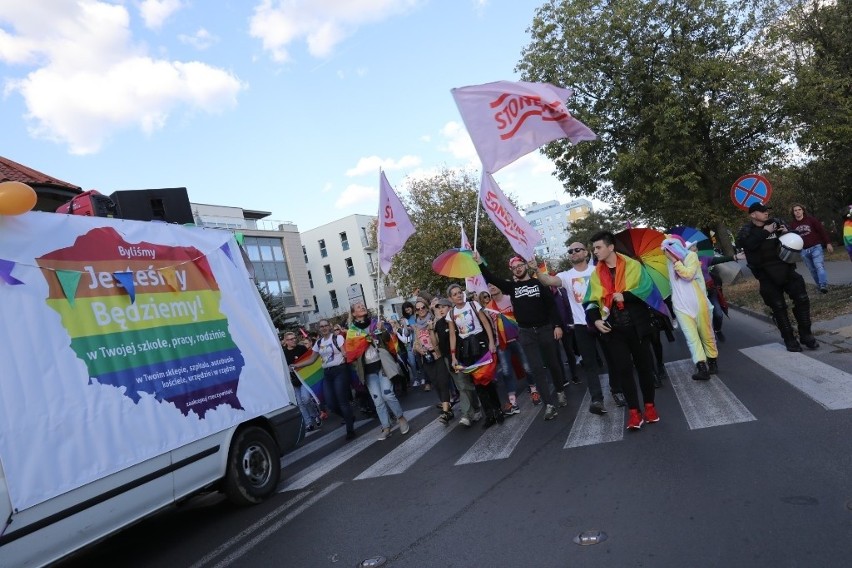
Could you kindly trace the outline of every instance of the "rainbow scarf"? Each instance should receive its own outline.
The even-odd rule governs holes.
[[[377,321],[374,318],[370,320],[370,324],[367,329],[362,329],[354,325],[354,321],[350,324],[346,334],[344,346],[344,351],[347,363],[352,363],[362,356],[366,351],[370,344],[369,338],[376,334]]]
[[[496,324],[498,345],[500,349],[505,349],[509,342],[518,338],[519,334],[519,327],[513,311],[510,307],[506,312],[501,312],[499,307],[493,299],[485,308],[488,313],[494,320]]]
[[[647,271],[639,262],[620,253],[616,253],[615,279],[613,279],[609,269],[604,262],[599,262],[591,275],[584,302],[596,304],[604,320],[612,310],[613,294],[617,292],[629,292],[643,301],[657,311],[665,315],[670,315],[669,311],[658,288],[656,287]]]
[[[311,394],[318,404],[323,404],[324,400],[323,395],[323,379],[322,358],[318,356],[314,362],[296,370],[296,374],[304,386],[308,387]],[[299,363],[311,357],[312,351],[309,350],[296,360],[295,363]]]

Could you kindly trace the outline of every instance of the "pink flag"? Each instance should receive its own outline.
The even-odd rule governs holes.
[[[486,172],[493,173],[524,155],[551,141],[567,137],[572,144],[597,139],[597,135],[581,122],[571,116],[564,102],[572,96],[572,90],[544,83],[498,81],[488,84],[456,88],[451,91],[466,127]]]
[[[483,276],[480,274],[465,278],[466,292],[472,292],[479,293],[488,291],[488,287]],[[465,233],[462,225],[461,230],[461,241],[460,248],[465,249],[472,250],[471,244]]]
[[[402,249],[406,241],[415,231],[413,226],[403,205],[385,177],[384,172],[380,172],[380,188],[378,224],[378,243],[380,266],[382,272],[387,275],[390,271],[392,258]]]
[[[490,218],[509,241],[513,250],[523,258],[528,260],[534,258],[535,247],[541,239],[540,235],[519,213],[507,198],[489,173],[483,172],[480,194],[480,200]]]

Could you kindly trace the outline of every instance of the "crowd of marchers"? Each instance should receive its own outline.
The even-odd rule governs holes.
[[[344,326],[320,319],[318,333],[301,337],[294,332],[284,333],[282,344],[306,430],[318,429],[331,412],[341,417],[348,441],[356,437],[354,407],[380,421],[379,440],[388,439],[396,427],[403,436],[410,430],[399,398],[414,387],[435,392],[437,419],[446,426],[455,420],[467,429],[480,421],[486,430],[529,408],[544,404],[543,420],[552,421],[567,404],[565,389],[578,384],[589,390],[589,413],[601,416],[608,412],[601,377],[606,371],[609,391],[616,408],[625,408],[627,429],[636,430],[661,420],[654,394],[667,380],[661,335],[675,342],[677,329],[685,341],[695,366],[694,381],[710,381],[719,371],[719,344],[726,340],[722,329],[726,310],[722,280],[714,268],[721,263],[745,259],[788,351],[819,348],[811,329],[810,302],[802,276],[796,271],[796,261],[803,260],[821,293],[828,289],[822,249],[833,251],[824,227],[799,204],[792,206],[790,223],[772,216],[770,207],[758,202],[748,207],[748,220],[736,234],[737,255],[699,255],[695,243],[673,234],[662,240],[670,287],[663,294],[642,261],[617,251],[615,234],[601,230],[586,243],[572,242],[568,249],[571,269],[550,273],[533,259],[508,258],[509,279],[496,274],[472,251],[489,290],[473,293],[454,283],[441,295],[418,290],[401,307],[402,313],[386,318],[369,313],[363,302],[353,304]],[[321,397],[315,396],[296,371],[321,359],[323,375]],[[792,303],[792,320],[787,299]]]

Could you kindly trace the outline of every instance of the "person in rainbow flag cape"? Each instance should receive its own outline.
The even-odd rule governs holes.
[[[717,362],[718,352],[712,320],[713,307],[707,295],[707,289],[697,253],[688,249],[693,243],[685,243],[674,235],[663,241],[661,247],[668,261],[669,278],[672,285],[672,303],[676,318],[685,336],[690,353],[697,370],[692,376],[692,380],[708,380],[718,372]]]
[[[363,302],[357,302],[350,308],[350,324],[346,334],[344,349],[347,363],[352,365],[361,382],[365,385],[373,400],[382,427],[378,440],[384,440],[390,436],[392,428],[389,412],[393,413],[398,423],[401,434],[407,434],[410,428],[394,390],[391,377],[399,372],[388,346],[391,342],[391,335],[381,319],[372,318]]]
[[[844,218],[843,233],[843,241],[851,262],[852,260],[852,204],[847,206]]]
[[[646,422],[658,422],[660,418],[655,406],[655,390],[651,356],[651,334],[656,332],[652,324],[652,309],[668,316],[669,312],[661,293],[642,264],[631,258],[615,252],[615,237],[611,232],[601,231],[591,238],[593,253],[597,259],[597,265],[591,275],[584,299],[587,323],[601,333],[602,340],[606,342],[610,356],[610,375],[615,376],[621,385],[629,412],[627,429],[638,430]],[[644,414],[639,410],[640,405],[633,374],[633,367],[637,369],[644,406]]]

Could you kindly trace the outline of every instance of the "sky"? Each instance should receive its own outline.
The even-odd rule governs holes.
[[[269,220],[294,222],[302,232],[354,213],[377,214],[380,167],[400,196],[406,195],[405,180],[427,177],[444,168],[467,168],[478,173],[481,167],[450,92],[451,88],[521,78],[514,70],[529,39],[527,32],[540,0],[110,0],[0,0],[0,78],[2,82],[0,155],[70,183],[107,194],[117,190],[186,187],[191,201],[271,212]],[[493,174],[499,186],[522,205],[550,200],[571,201],[553,174],[553,163],[536,151]]]

